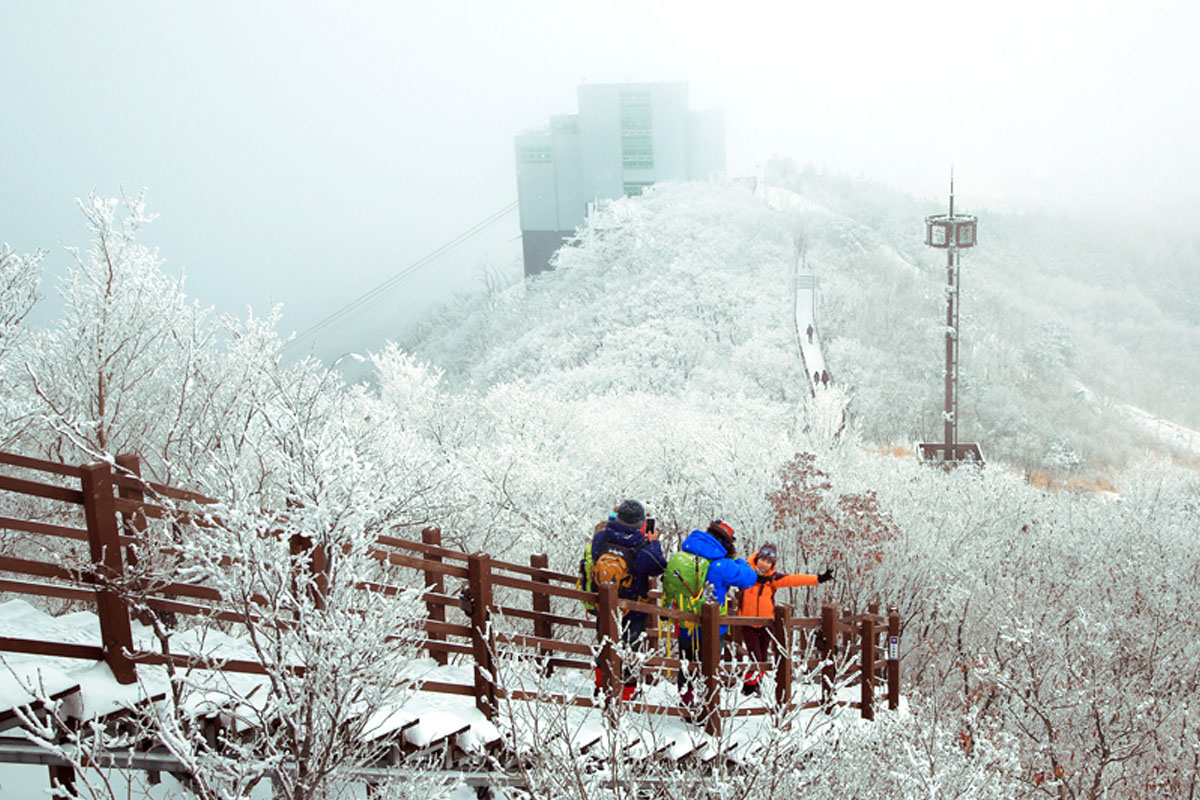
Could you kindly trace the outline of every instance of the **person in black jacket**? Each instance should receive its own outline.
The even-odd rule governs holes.
[[[635,500],[625,500],[618,506],[615,518],[608,521],[604,528],[594,535],[592,543],[593,579],[598,583],[610,579],[618,584],[618,598],[647,602],[649,593],[649,579],[662,574],[666,566],[656,530],[647,531],[647,519],[643,505]],[[621,642],[631,647],[639,647],[647,622],[647,613],[630,610],[621,616]],[[624,677],[623,699],[631,699],[635,693],[636,677],[628,673]],[[597,687],[602,684],[598,665],[596,671]],[[623,567],[624,574],[618,574]]]

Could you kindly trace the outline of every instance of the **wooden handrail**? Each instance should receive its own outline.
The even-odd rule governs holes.
[[[208,505],[219,504],[217,500],[198,493],[114,472],[113,481],[119,487],[143,491],[150,491],[159,496],[195,503],[199,505]]]
[[[381,534],[374,539],[379,544],[464,562],[468,561],[469,555],[460,551],[450,549],[437,545],[407,540]],[[500,561],[493,561],[493,571],[506,571],[534,577],[543,575],[552,580],[574,584],[578,577],[574,574],[563,573],[541,568]]]
[[[417,626],[426,633],[419,646],[445,664],[450,654],[468,655],[475,664],[474,686],[425,682],[425,690],[474,695],[481,711],[493,716],[498,698],[524,696],[499,687],[493,659],[496,645],[532,648],[547,671],[555,667],[591,669],[595,645],[556,636],[555,628],[595,628],[598,617],[583,613],[583,601],[600,605],[606,644],[599,660],[607,690],[618,692],[622,674],[619,617],[637,611],[659,619],[702,623],[714,632],[700,640],[711,643],[696,654],[703,665],[707,728],[715,734],[725,713],[714,701],[729,671],[712,650],[718,628],[768,627],[789,654],[792,631],[816,631],[824,655],[799,663],[787,658],[754,664],[739,661],[737,668],[775,669],[778,706],[791,706],[792,669],[820,670],[826,694],[823,704],[855,707],[869,720],[885,698],[893,710],[899,703],[899,613],[893,608],[884,616],[874,604],[867,613],[849,613],[827,606],[820,617],[792,617],[778,608],[775,618],[699,615],[647,602],[621,600],[603,590],[588,592],[575,588],[578,575],[550,570],[545,555],[532,556],[529,565],[507,563],[442,547],[440,530],[426,528],[419,543],[381,534],[368,554],[381,562],[418,571],[429,589],[420,596],[427,613]],[[104,642],[103,648],[0,637],[0,651],[51,652],[60,656],[107,660],[125,681],[132,678],[132,663],[173,663],[229,671],[260,672],[265,668],[256,663],[139,652],[131,656],[126,599],[118,595],[123,566],[112,555],[144,540],[145,518],[168,518],[182,523],[208,527],[224,524],[202,511],[178,510],[155,499],[214,505],[217,501],[195,492],[140,480],[135,457],[117,459],[124,472],[114,472],[107,462],[76,467],[0,452],[0,464],[81,480],[80,489],[0,474],[0,490],[86,506],[88,530],[0,516],[0,528],[91,542],[96,573],[41,561],[0,555],[0,572],[50,579],[56,583],[0,579],[0,590],[85,601],[99,608]],[[217,589],[202,585],[171,583],[140,585],[139,602],[154,609],[244,623],[273,624],[230,607]],[[860,687],[861,699],[847,704],[829,693],[837,676],[850,675]],[[491,596],[498,586],[530,596],[529,607],[495,605]],[[642,672],[656,674],[681,667],[680,659],[651,654],[642,664]],[[491,630],[493,614],[531,623],[532,633]],[[467,580],[473,604],[446,592],[445,576]],[[361,580],[355,588],[395,595],[408,589]],[[461,605],[469,612],[470,623],[446,622],[446,607]],[[552,597],[578,602],[574,615],[552,610]],[[324,570],[325,549],[308,547],[313,569]],[[563,698],[562,702],[592,705],[590,698]],[[319,574],[315,591],[325,592]],[[553,657],[556,652],[585,658]],[[652,648],[658,637],[648,635]]]
[[[103,659],[104,654],[103,648],[98,646],[36,640],[14,637],[0,637],[0,651],[57,657],[73,658],[98,661]]]
[[[72,478],[78,480],[80,476],[80,467],[54,462],[7,452],[0,452],[0,464],[5,464],[43,472],[47,472]]]
[[[5,556],[0,556],[0,571],[11,572],[24,575],[80,582],[84,579],[79,572],[54,564]]]
[[[77,505],[83,505],[84,501],[83,493],[79,490],[7,476],[0,476],[0,490],[71,503]]]
[[[0,516],[0,529],[14,530],[82,541],[87,541],[87,533],[86,529],[80,529],[40,522],[23,520]]]
[[[94,604],[96,598],[95,589],[91,588],[82,588],[57,584],[47,584],[7,579],[0,579],[0,592],[10,592],[38,596],[81,601]]]

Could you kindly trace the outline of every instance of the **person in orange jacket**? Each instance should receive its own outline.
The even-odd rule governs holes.
[[[773,617],[775,609],[774,596],[776,591],[783,588],[817,585],[833,579],[832,569],[827,569],[818,575],[804,574],[784,574],[776,571],[777,549],[773,543],[767,541],[749,560],[759,574],[755,586],[742,590],[738,613],[742,616],[759,617]],[[743,642],[755,662],[762,662],[767,660],[773,640],[769,630],[764,626],[749,626],[742,629]],[[742,689],[744,695],[759,694],[762,672],[753,667],[746,675]]]

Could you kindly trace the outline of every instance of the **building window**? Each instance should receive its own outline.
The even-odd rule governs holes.
[[[517,156],[518,163],[523,164],[547,164],[552,162],[551,146],[547,145],[539,145],[535,146],[524,146],[518,147]]]
[[[652,119],[651,96],[649,92],[626,92],[620,94],[619,103],[622,150],[622,165],[624,169],[653,169]]]
[[[641,195],[645,189],[653,184],[650,182],[625,182],[623,185],[624,196],[631,197]]]
[[[651,96],[649,92],[626,92],[620,94],[619,101],[620,117],[622,130],[649,130],[651,126]]]
[[[622,139],[622,165],[624,169],[634,169],[649,170],[653,169],[653,152],[652,143],[648,137],[644,139]]]

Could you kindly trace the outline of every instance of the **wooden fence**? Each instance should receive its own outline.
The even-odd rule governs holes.
[[[380,535],[370,554],[382,562],[415,570],[423,576],[425,613],[421,646],[441,665],[455,655],[474,664],[471,685],[423,680],[421,690],[474,697],[478,710],[494,719],[502,699],[533,700],[581,706],[601,705],[620,695],[622,668],[618,615],[633,610],[649,614],[646,652],[639,660],[643,680],[655,681],[686,665],[669,654],[658,633],[658,621],[700,623],[699,681],[705,729],[719,733],[723,717],[769,713],[771,704],[721,708],[721,689],[750,668],[775,671],[776,708],[792,704],[795,667],[821,681],[823,698],[805,703],[805,707],[849,705],[871,720],[882,701],[895,710],[899,697],[899,613],[891,608],[885,618],[874,606],[866,613],[846,615],[835,605],[824,605],[820,618],[793,617],[788,607],[779,605],[773,618],[721,617],[716,604],[707,604],[700,615],[618,598],[615,585],[604,585],[591,594],[575,588],[576,575],[549,570],[547,555],[532,555],[528,566],[443,548],[439,529],[426,528],[420,542]],[[141,480],[137,456],[119,456],[114,468],[100,461],[76,467],[0,452],[0,465],[39,474],[39,481],[0,474],[0,491],[82,507],[83,528],[0,515],[0,529],[88,543],[91,566],[81,570],[43,561],[0,555],[0,591],[80,601],[93,604],[99,617],[101,647],[0,636],[0,651],[106,661],[119,683],[135,682],[137,663],[164,663],[263,674],[263,664],[238,660],[204,661],[193,656],[138,650],[132,636],[130,609],[120,587],[150,518],[169,517],[182,522],[213,524],[202,511],[212,500],[196,493]],[[529,692],[498,685],[496,655],[513,652],[530,653],[542,670],[599,668],[604,693],[599,698]],[[207,616],[234,622],[247,621],[214,588],[179,583],[157,586],[143,602],[154,611]],[[722,662],[719,626],[728,625],[735,641],[742,626],[768,626],[783,658],[760,664]],[[307,567],[320,576],[327,564],[326,553],[299,537],[292,538],[292,553],[308,555]],[[838,700],[832,688],[848,671],[860,691],[857,701]],[[632,702],[626,709],[684,717],[689,709]],[[470,616],[465,623],[448,622],[446,608],[461,609]],[[497,629],[502,618],[528,627],[528,633]],[[465,596],[448,592],[446,578],[465,581]],[[793,660],[796,640],[817,657]],[[584,614],[582,601],[595,602],[598,616]],[[597,630],[602,644],[597,660],[591,630]],[[172,508],[151,501],[170,497]]]

